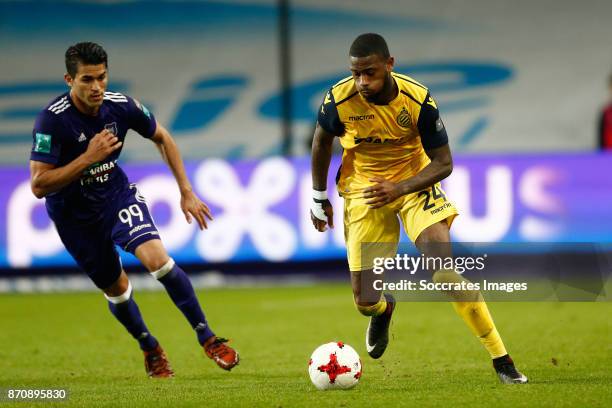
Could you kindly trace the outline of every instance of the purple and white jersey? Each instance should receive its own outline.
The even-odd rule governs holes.
[[[145,138],[152,138],[156,129],[156,122],[154,117],[145,106],[136,100],[117,92],[105,92],[103,103],[96,116],[85,115],[76,108],[68,92],[56,98],[40,112],[36,119],[33,131],[33,143],[30,159],[55,165],[59,167],[66,165],[85,152],[92,137],[104,129],[110,129],[123,143],[128,129],[132,129]],[[50,216],[55,220],[68,216],[73,220],[88,221],[98,219],[102,216],[107,205],[117,193],[130,186],[126,175],[116,162],[123,148],[119,148],[102,161],[94,164],[84,171],[81,177],[60,190],[46,196],[46,206]]]

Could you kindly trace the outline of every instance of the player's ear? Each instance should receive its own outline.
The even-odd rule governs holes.
[[[386,67],[387,65],[387,70],[388,72],[392,72],[393,71],[394,63],[394,57],[390,56],[387,61]]]
[[[72,87],[73,83],[73,78],[67,73],[65,73],[64,76],[65,83],[70,87]]]

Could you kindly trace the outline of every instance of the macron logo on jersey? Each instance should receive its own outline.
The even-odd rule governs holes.
[[[56,115],[61,113],[70,107],[70,103],[68,100],[67,96],[65,96],[59,100],[51,105],[49,106],[48,110],[56,114]]]
[[[349,116],[349,121],[356,121],[371,120],[375,118],[376,117],[372,114],[366,114],[364,115],[359,115]]]
[[[104,100],[109,100],[113,102],[125,103],[128,102],[127,97],[120,93],[108,91],[104,93]]]
[[[86,137],[82,131],[81,133],[78,139],[77,138],[78,142],[83,142],[87,140]]]

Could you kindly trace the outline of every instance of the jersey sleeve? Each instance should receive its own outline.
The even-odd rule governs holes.
[[[150,138],[154,135],[157,125],[154,115],[147,109],[147,107],[134,98],[127,97],[128,101],[127,114],[129,127],[145,138]]]
[[[62,143],[62,133],[57,123],[58,119],[55,118],[55,114],[45,110],[38,115],[35,122],[32,134],[33,140],[30,156],[30,160],[43,162],[55,165],[59,163]]]
[[[341,136],[345,130],[344,125],[340,120],[334,97],[332,91],[329,90],[319,108],[318,113],[318,118],[317,120],[320,126],[327,132],[336,136]]]
[[[436,148],[448,144],[448,138],[446,130],[439,113],[439,111],[435,102],[428,92],[421,107],[417,125],[423,147],[427,150]]]

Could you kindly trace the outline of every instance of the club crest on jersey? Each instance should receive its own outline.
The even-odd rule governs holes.
[[[398,125],[404,128],[408,128],[410,127],[412,122],[410,113],[409,113],[405,107],[402,107],[402,109],[396,118]]]
[[[112,123],[104,125],[104,129],[108,130],[116,136],[118,134],[118,130],[116,122],[112,122]]]

